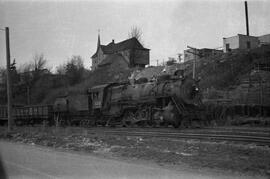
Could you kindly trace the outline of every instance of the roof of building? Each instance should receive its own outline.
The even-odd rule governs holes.
[[[105,84],[99,85],[98,85],[88,89],[88,92],[95,91],[106,87],[110,85],[110,83]]]
[[[118,54],[112,54],[107,56],[98,66],[101,66],[99,67],[109,65],[118,60],[122,60],[127,63],[127,62],[123,56],[121,54],[117,53]]]
[[[243,34],[237,34],[237,35],[229,37],[225,37],[227,38],[223,37],[223,39],[234,38],[239,36],[253,38],[259,38],[256,36],[249,35]]]
[[[267,37],[270,36],[270,34],[266,34],[264,35],[258,36],[259,38],[263,37]]]
[[[223,51],[221,50],[208,48],[202,48],[198,50],[205,51]]]
[[[110,54],[121,51],[129,49],[135,49],[146,50],[150,50],[148,49],[143,47],[141,43],[134,37],[129,39],[128,39],[118,43],[114,43],[114,41],[106,45],[101,45],[98,47],[96,53],[91,57],[93,58],[97,56],[98,49],[101,48],[104,54]]]

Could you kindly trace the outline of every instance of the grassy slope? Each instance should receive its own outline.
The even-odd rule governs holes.
[[[270,58],[270,47],[264,47],[248,51],[236,51],[231,53],[214,56],[209,58],[201,59],[200,63],[199,63],[197,68],[198,74],[201,78],[201,87],[204,89],[212,87],[220,90],[229,89],[233,86],[235,86],[239,84],[241,78],[247,74],[251,72],[255,64],[261,61],[266,58]]]

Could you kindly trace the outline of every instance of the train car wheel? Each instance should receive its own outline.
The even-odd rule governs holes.
[[[24,123],[20,120],[15,120],[15,125],[18,126],[22,126],[23,124]]]
[[[60,122],[59,122],[61,127],[65,127],[66,126],[66,122],[62,119],[61,118]]]
[[[79,122],[79,126],[82,127],[84,126],[84,120],[82,120]]]
[[[66,127],[67,126],[71,126],[72,123],[70,119],[67,119],[65,122]]]
[[[172,124],[174,128],[179,128],[180,124],[180,122],[176,121]]]
[[[181,122],[181,127],[183,128],[187,128],[191,125],[189,120],[187,119],[183,119]]]
[[[135,116],[134,115],[132,111],[125,111],[122,119],[122,126],[125,127],[131,127],[132,125],[132,121],[133,121]]]

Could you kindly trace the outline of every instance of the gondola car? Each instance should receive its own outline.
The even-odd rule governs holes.
[[[31,125],[40,124],[53,125],[54,123],[54,117],[53,106],[51,105],[34,105],[30,106],[14,106],[12,110],[12,117],[16,125]],[[7,106],[0,106],[0,116],[1,124],[3,125],[7,124]]]
[[[33,106],[29,106],[17,107],[13,109],[13,116],[15,120],[14,120],[17,125],[27,125],[42,124],[46,123],[44,124],[52,125],[54,122],[54,116],[53,109],[52,105],[31,105]]]

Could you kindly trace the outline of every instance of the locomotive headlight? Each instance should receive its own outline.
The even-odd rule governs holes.
[[[195,96],[197,96],[199,92],[199,89],[195,84],[193,85],[192,86],[190,94],[190,98],[193,99],[197,97]]]

